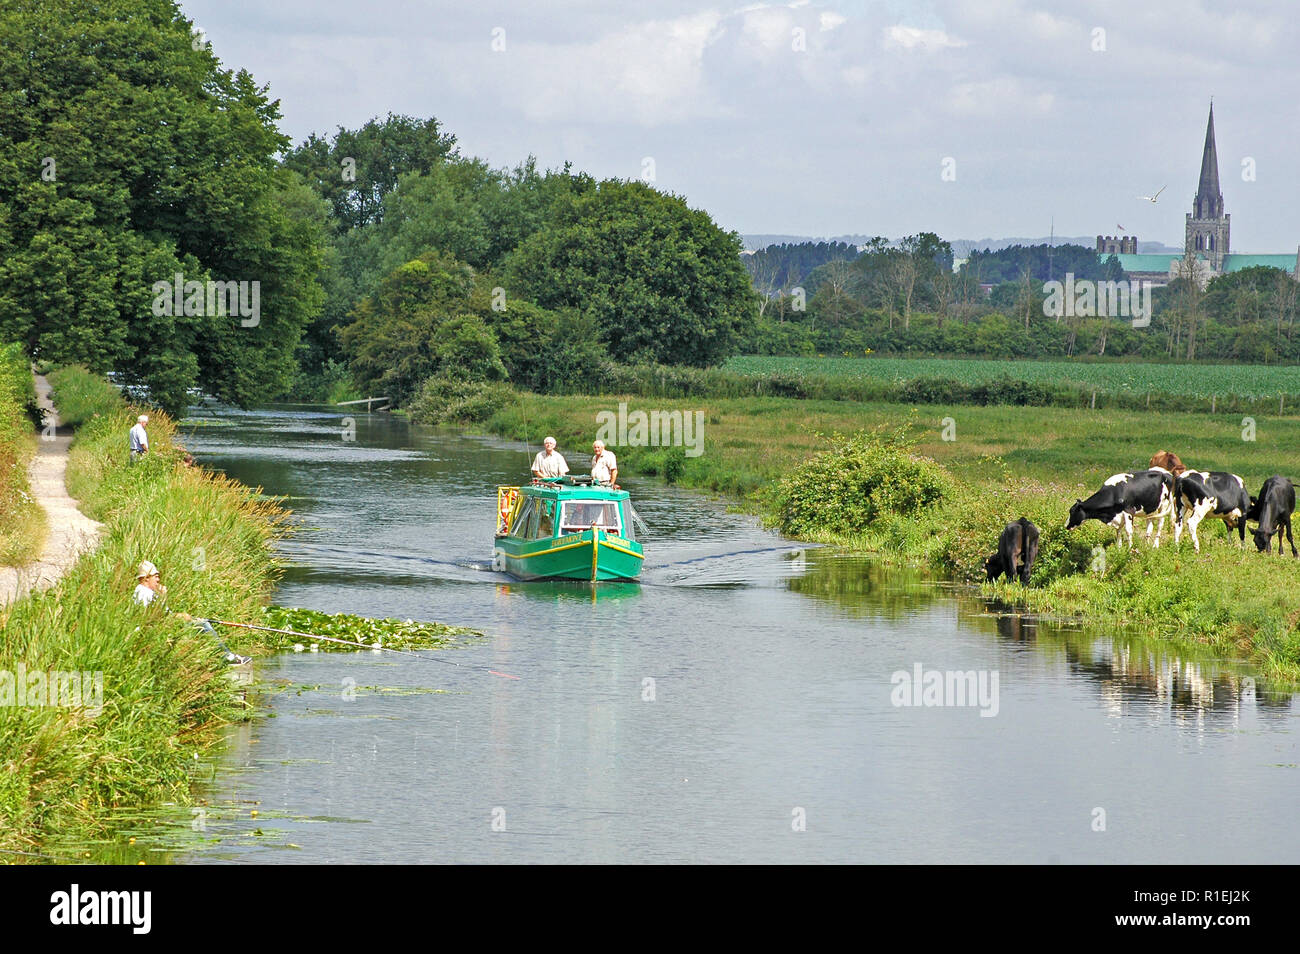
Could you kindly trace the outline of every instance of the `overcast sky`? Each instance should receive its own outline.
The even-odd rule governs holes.
[[[226,67],[245,67],[281,101],[283,130],[296,140],[391,112],[438,118],[457,137],[462,152],[508,167],[532,153],[545,168],[570,162],[597,177],[641,177],[651,158],[656,187],[680,194],[726,227],[745,233],[900,235],[930,229],[949,239],[1047,234],[1054,216],[1056,235],[1114,234],[1119,224],[1140,238],[1180,245],[1197,180],[1208,105],[1213,95],[1222,185],[1236,252],[1294,252],[1300,242],[1300,56],[1300,25],[1288,1],[1090,0],[1062,4],[1019,0],[832,0],[789,4],[595,0],[422,2],[418,0],[182,0],[183,11],[202,28]],[[1242,179],[1245,159],[1254,160],[1255,182]],[[1168,186],[1155,205],[1137,197]],[[956,179],[942,179],[948,157]]]

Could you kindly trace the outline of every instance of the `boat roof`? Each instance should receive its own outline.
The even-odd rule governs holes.
[[[520,487],[520,492],[525,495],[543,497],[549,499],[570,500],[620,501],[630,498],[627,491],[606,486],[557,483],[533,484]]]

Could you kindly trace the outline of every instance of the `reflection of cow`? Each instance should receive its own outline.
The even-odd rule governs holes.
[[[1035,639],[1037,632],[1037,617],[1011,613],[1004,613],[996,617],[996,623],[999,635],[1003,638],[1017,642],[1030,642]],[[990,604],[991,609],[995,608],[995,604]]]
[[[1000,536],[997,552],[985,562],[987,578],[993,582],[1004,573],[1009,581],[1018,578],[1023,585],[1028,585],[1031,571],[1039,549],[1039,529],[1024,517],[1007,524]]]

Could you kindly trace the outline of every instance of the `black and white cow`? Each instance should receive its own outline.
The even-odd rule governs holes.
[[[1282,535],[1284,530],[1294,557],[1299,556],[1292,536],[1291,517],[1295,507],[1295,490],[1290,480],[1278,475],[1266,479],[1258,498],[1251,498],[1247,519],[1258,521],[1259,527],[1253,531],[1257,549],[1262,552],[1271,553],[1271,538],[1275,533],[1278,537],[1279,554],[1283,554]]]
[[[1153,468],[1143,471],[1117,474],[1107,479],[1103,487],[1085,500],[1078,500],[1070,509],[1067,529],[1073,529],[1089,519],[1096,519],[1117,529],[1117,543],[1122,543],[1123,534],[1127,534],[1129,546],[1133,544],[1133,516],[1140,515],[1147,517],[1146,536],[1149,543],[1158,548],[1166,517],[1173,517],[1175,494],[1175,478],[1170,472],[1161,468]],[[1152,520],[1156,520],[1155,537],[1152,542]]]
[[[1202,519],[1211,514],[1222,517],[1230,533],[1235,526],[1238,532],[1238,546],[1244,546],[1246,515],[1251,505],[1251,499],[1240,476],[1225,472],[1210,472],[1186,470],[1176,478],[1176,504],[1177,514],[1174,521],[1174,540],[1177,545],[1184,529],[1190,533],[1195,549],[1199,553],[1199,541],[1196,530]]]

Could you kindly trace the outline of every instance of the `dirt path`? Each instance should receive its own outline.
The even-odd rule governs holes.
[[[29,474],[32,494],[46,511],[49,531],[44,548],[36,561],[19,568],[0,567],[0,606],[33,590],[45,589],[57,582],[83,552],[96,546],[103,525],[83,515],[66,491],[65,478],[71,435],[57,435],[52,439],[41,438],[38,442],[38,450],[30,465]],[[50,387],[44,376],[35,377],[38,406],[43,410],[46,424],[58,424],[57,412],[49,399]]]

